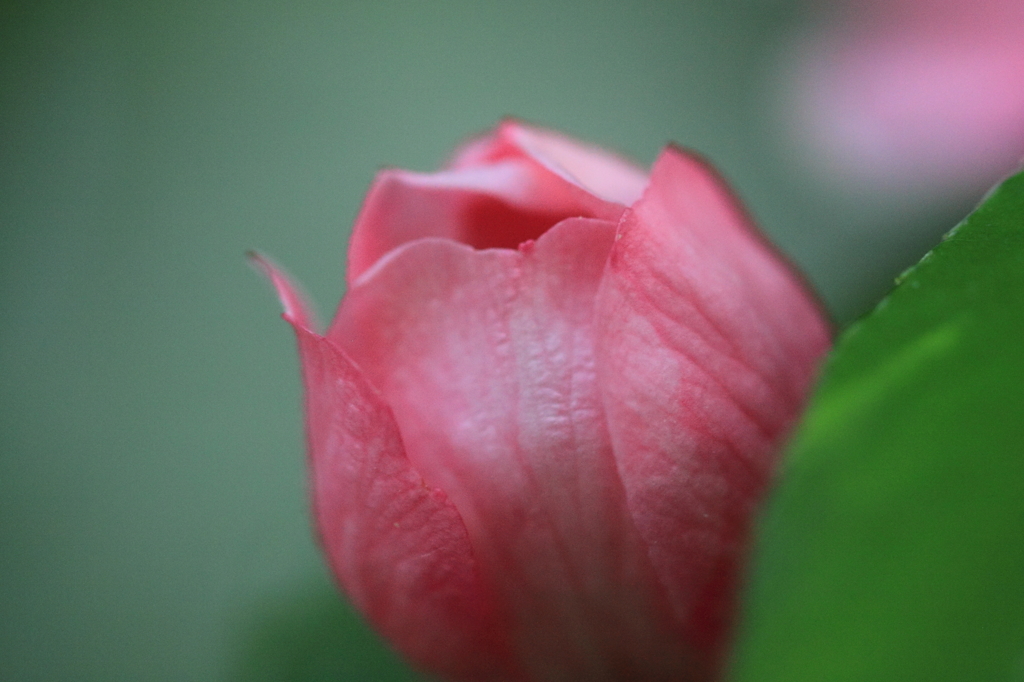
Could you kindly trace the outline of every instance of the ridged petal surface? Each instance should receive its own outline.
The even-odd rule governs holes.
[[[393,410],[412,462],[432,486],[443,487],[463,518],[484,580],[497,595],[514,648],[531,680],[685,680],[692,673],[659,584],[626,507],[597,388],[593,324],[595,296],[614,237],[614,224],[590,219],[568,219],[516,251],[501,249],[478,251],[448,240],[430,239],[407,244],[388,255],[348,292],[329,334],[359,364]]]
[[[829,333],[815,302],[756,232],[722,181],[702,160],[671,146],[656,161],[647,191],[622,219],[597,301],[597,364],[614,451],[627,493],[629,507],[677,615],[686,623],[688,638],[713,666],[728,630],[737,571],[754,507],[769,481],[780,441],[800,410],[820,357],[828,347]]]
[[[334,574],[355,606],[403,653],[418,664],[460,680],[517,680],[505,635],[496,618],[493,598],[482,584],[464,523],[444,492],[426,485],[407,457],[392,412],[347,355],[332,342],[311,330],[302,300],[283,274],[264,260],[258,261],[275,285],[297,337],[305,388],[306,426],[313,508],[320,539]]]

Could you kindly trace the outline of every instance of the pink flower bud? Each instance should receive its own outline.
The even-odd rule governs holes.
[[[680,680],[713,678],[729,633],[738,573],[753,512],[769,481],[781,441],[797,417],[830,339],[827,325],[803,284],[763,240],[721,180],[705,162],[676,147],[667,147],[648,174],[621,159],[556,134],[509,121],[460,150],[445,169],[432,175],[385,169],[376,180],[356,221],[349,254],[349,289],[325,335],[313,330],[301,299],[282,274],[264,261],[297,334],[304,377],[313,508],[322,544],[334,574],[353,603],[398,650],[423,669],[457,680]]]

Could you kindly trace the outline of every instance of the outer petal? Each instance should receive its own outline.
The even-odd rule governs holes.
[[[742,552],[752,509],[769,479],[777,445],[796,416],[815,373],[816,364],[829,345],[829,333],[816,305],[795,277],[757,235],[721,180],[702,161],[669,147],[654,165],[649,189],[622,220],[598,299],[598,368],[613,445],[634,518],[678,616],[686,622],[691,640],[712,665],[720,651],[727,629],[737,566]]]
[[[429,669],[460,680],[497,680],[514,670],[502,632],[497,626],[492,600],[482,586],[463,521],[444,493],[426,486],[407,458],[392,413],[349,358],[332,343],[308,329],[301,299],[283,276],[262,259],[256,259],[275,284],[297,336],[306,393],[307,428],[314,513],[320,537],[335,576],[357,608],[411,660]]]
[[[354,282],[381,257],[402,244],[418,238],[443,237],[479,248],[503,247],[515,249],[522,242],[538,237],[563,218],[588,217],[617,221],[627,205],[639,197],[647,178],[642,171],[604,152],[550,132],[530,128],[509,120],[491,135],[468,145],[446,171],[428,174],[389,169],[378,174],[355,224],[349,251],[348,281]]]
[[[518,250],[476,250],[445,240],[419,240],[387,256],[347,294],[329,335],[352,355],[391,405],[411,459],[429,482],[446,490],[465,521],[483,577],[498,596],[506,626],[530,680],[686,679],[692,674],[645,550],[629,517],[607,435],[595,377],[592,319],[594,298],[615,229],[605,221],[571,219]]]

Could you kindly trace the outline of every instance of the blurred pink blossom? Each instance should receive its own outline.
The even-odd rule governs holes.
[[[853,181],[873,191],[895,194],[906,192],[971,192],[989,185],[1021,163],[1024,152],[1024,0],[853,0],[843,8],[841,21],[831,23],[812,36],[798,54],[791,102],[797,133],[811,148],[819,165],[827,165],[845,182]]]

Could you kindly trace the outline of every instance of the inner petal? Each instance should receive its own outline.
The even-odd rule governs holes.
[[[526,151],[543,162],[555,171],[565,175],[593,194],[606,200],[628,206],[638,200],[647,184],[647,176],[642,170],[602,149],[583,144],[554,132],[541,130],[519,125],[509,125],[509,135]]]
[[[594,196],[531,159],[502,159],[472,167],[452,169],[430,174],[393,170],[384,170],[374,182],[355,224],[349,250],[348,281],[354,282],[385,254],[407,242],[432,237],[451,239],[476,248],[515,248],[524,241],[534,240],[563,219],[574,217],[591,217],[616,221],[625,208]]]
[[[494,131],[470,142],[460,149],[449,164],[449,168],[467,168],[506,159],[525,159],[542,166],[565,181],[574,185],[583,191],[605,201],[628,206],[638,200],[647,184],[647,173],[631,162],[607,151],[581,142],[553,131],[531,126],[509,118]]]
[[[458,223],[460,231],[456,239],[476,249],[497,248],[515,249],[522,243],[537,239],[557,223],[570,216],[563,211],[512,205],[496,196],[477,194],[465,198]],[[580,209],[575,217],[593,217],[587,212]]]

